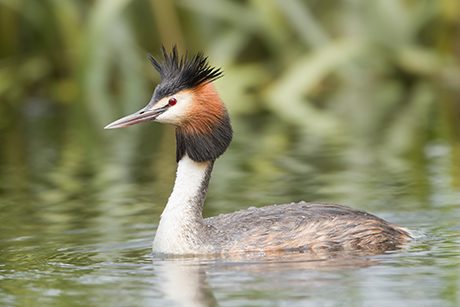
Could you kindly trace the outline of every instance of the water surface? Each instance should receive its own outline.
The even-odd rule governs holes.
[[[60,138],[32,122],[33,137],[24,142],[28,164],[10,162],[2,164],[0,234],[0,304],[6,306],[339,306],[458,306],[460,302],[460,198],[452,149],[444,139],[434,139],[424,144],[418,155],[402,157],[384,154],[369,147],[364,149],[349,139],[338,137],[326,140],[303,130],[265,118],[256,124],[236,118],[235,141],[227,152],[216,164],[204,212],[206,216],[257,206],[303,200],[342,203],[370,212],[414,231],[416,239],[404,248],[379,255],[352,253],[309,254],[297,252],[271,255],[251,254],[234,257],[163,257],[151,254],[151,245],[162,209],[172,188],[175,167],[173,131],[168,127],[143,125],[148,142],[132,140],[137,130],[111,132],[110,151],[94,143],[90,146],[96,153],[69,137]]]

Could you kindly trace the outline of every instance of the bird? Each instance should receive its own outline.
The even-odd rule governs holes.
[[[161,56],[156,58],[148,54],[149,60],[161,78],[161,83],[156,86],[151,99],[147,105],[139,111],[115,121],[105,127],[105,129],[121,128],[145,122],[155,122],[172,125],[175,130],[177,171],[173,190],[161,215],[153,243],[153,253],[178,255],[215,254],[269,253],[287,251],[315,252],[322,251],[384,251],[398,249],[411,239],[409,230],[386,221],[372,214],[346,206],[316,202],[301,202],[267,206],[238,211],[213,217],[203,218],[202,211],[214,163],[228,148],[233,137],[233,132],[228,111],[218,94],[213,82],[223,76],[223,69],[210,66],[208,58],[201,51],[188,58],[188,53],[180,55],[175,45],[169,53],[162,45]]]

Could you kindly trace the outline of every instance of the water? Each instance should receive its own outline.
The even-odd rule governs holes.
[[[423,144],[417,156],[401,157],[374,152],[369,147],[365,152],[357,144],[342,139],[323,141],[300,129],[289,130],[287,125],[258,129],[235,118],[235,141],[227,153],[217,162],[203,215],[208,216],[250,207],[301,200],[341,203],[369,211],[414,231],[416,239],[403,249],[379,255],[367,255],[348,253],[311,254],[307,253],[251,254],[234,257],[180,257],[166,258],[151,254],[151,244],[162,208],[171,190],[174,177],[174,142],[170,128],[144,125],[150,142],[134,142],[136,151],[128,151],[133,146],[122,146],[134,133],[117,131],[106,147],[122,149],[107,155],[103,145],[90,142],[90,148],[103,153],[92,153],[77,136],[58,138],[46,128],[39,129],[32,123],[33,136],[24,140],[27,159],[25,164],[15,163],[13,158],[3,160],[1,182],[0,251],[0,306],[322,306],[460,306],[460,195],[455,170],[460,169],[446,140],[435,139]]]
[[[458,306],[459,228],[422,228],[426,235],[416,240],[405,249],[375,256],[363,256],[348,254],[313,255],[297,253],[277,255],[248,255],[237,258],[214,257],[202,258],[161,258],[150,255],[150,242],[155,232],[149,224],[121,229],[104,229],[104,231],[124,232],[127,237],[125,243],[110,242],[62,246],[62,241],[82,242],[92,233],[99,233],[103,229],[92,229],[63,233],[46,238],[49,244],[37,244],[38,236],[25,237],[2,241],[2,291],[0,298],[2,305],[15,306],[173,306],[181,305],[198,306],[220,305],[225,306],[354,306],[368,305],[377,306]],[[431,212],[419,212],[424,215]]]

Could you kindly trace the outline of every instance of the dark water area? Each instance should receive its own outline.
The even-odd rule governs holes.
[[[368,211],[413,231],[415,239],[402,249],[378,255],[347,253],[312,254],[308,253],[250,254],[233,257],[182,257],[166,258],[151,254],[151,245],[161,212],[172,188],[176,171],[173,128],[152,124],[112,131],[83,128],[81,123],[62,125],[55,116],[41,116],[22,121],[20,129],[10,129],[2,137],[7,145],[2,147],[0,218],[0,305],[9,306],[361,306],[458,306],[460,302],[460,194],[457,158],[449,141],[440,136],[427,138],[409,154],[398,155],[388,146],[376,145],[337,131],[327,134],[284,123],[271,116],[234,116],[235,139],[226,154],[216,162],[203,215],[210,216],[247,208],[302,200],[340,203]]]

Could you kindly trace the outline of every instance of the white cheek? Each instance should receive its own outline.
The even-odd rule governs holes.
[[[164,113],[157,117],[155,121],[160,123],[178,125],[186,116],[186,111],[185,113],[183,109],[180,109],[180,110],[171,108]]]
[[[178,125],[186,119],[189,114],[191,103],[191,97],[183,95],[174,95],[173,97],[177,99],[177,104],[173,106],[169,107],[167,111],[157,117],[155,121],[161,123],[167,124]]]

